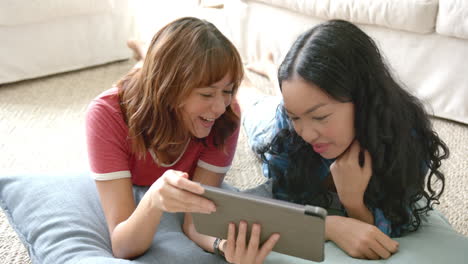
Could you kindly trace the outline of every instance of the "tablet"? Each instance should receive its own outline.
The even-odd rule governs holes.
[[[249,223],[248,235],[253,222],[261,225],[261,243],[267,240],[272,233],[279,233],[281,237],[272,250],[277,252],[313,261],[323,261],[324,257],[325,225],[326,210],[320,207],[306,205],[304,206],[293,203],[228,190],[205,185],[201,184],[205,189],[203,196],[213,201],[217,208],[216,212],[209,214],[192,213],[194,225],[198,232],[204,234],[225,239],[227,238],[228,223],[232,222],[236,224],[236,232],[239,222],[243,220]]]

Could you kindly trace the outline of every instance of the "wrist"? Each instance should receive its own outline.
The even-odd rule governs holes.
[[[137,210],[140,209],[140,210],[143,209],[146,213],[148,218],[149,217],[157,217],[158,219],[162,217],[163,211],[159,207],[155,205],[153,198],[152,200],[152,195],[151,195],[147,192],[143,197],[140,202],[137,206]]]
[[[346,210],[347,211],[356,211],[364,209],[362,208],[367,208],[364,203],[364,202],[363,198],[357,198],[353,199],[345,199],[341,200],[343,201],[342,203]]]
[[[222,252],[223,256],[225,255],[226,243],[227,245],[227,240],[222,239],[220,243],[219,248],[220,252]]]
[[[360,195],[353,195],[351,196],[347,195],[350,197],[346,197],[343,199],[340,198],[342,197],[339,197],[341,202],[348,212],[349,209],[350,210],[358,210],[363,208],[366,207],[364,203],[364,197]]]
[[[363,203],[359,203],[361,204],[355,204],[347,206],[345,206],[347,214],[350,217],[364,222],[369,224],[373,224],[374,222],[374,217],[372,211]]]
[[[222,242],[225,241],[220,238],[216,238],[213,243],[213,251],[215,255],[220,255],[218,256],[224,257],[224,252]]]
[[[334,235],[336,230],[336,226],[340,224],[338,222],[341,217],[343,216],[339,216],[331,215],[332,216],[327,216],[325,220],[325,240],[327,241],[329,240],[334,241]]]
[[[143,201],[147,203],[149,208],[152,210],[158,211],[162,214],[164,211],[161,206],[159,193],[156,190],[156,188],[150,188],[144,195],[141,201],[142,203]]]

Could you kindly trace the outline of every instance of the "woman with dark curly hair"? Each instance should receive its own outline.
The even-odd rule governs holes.
[[[326,237],[335,243],[352,257],[374,259],[387,258],[398,250],[398,242],[390,239],[418,229],[425,214],[437,204],[444,189],[445,175],[440,171],[441,161],[448,157],[449,152],[447,147],[434,131],[421,103],[404,89],[392,75],[374,41],[356,26],[346,21],[333,20],[318,25],[299,36],[280,65],[277,76],[283,100],[261,100],[253,106],[254,115],[245,114],[244,124],[250,137],[252,148],[262,157],[264,174],[272,180],[274,197],[280,199],[302,204],[310,204],[325,207],[330,211],[326,221]],[[273,112],[272,107],[278,109],[272,122],[259,118],[261,112]],[[260,72],[271,73],[271,67],[264,68]]]

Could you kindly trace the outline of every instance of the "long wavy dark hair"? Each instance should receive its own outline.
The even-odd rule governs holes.
[[[439,204],[439,199],[444,190],[445,182],[444,174],[440,171],[441,161],[448,158],[449,150],[434,130],[420,101],[406,91],[392,75],[376,45],[370,37],[353,24],[340,20],[331,20],[315,27],[300,35],[287,54],[278,71],[278,80],[281,88],[282,82],[290,79],[297,75],[307,82],[316,85],[336,100],[343,102],[352,102],[355,106],[355,130],[356,138],[362,147],[368,150],[372,158],[373,173],[364,196],[364,202],[368,207],[381,209],[387,219],[391,221],[392,228],[402,227],[402,232],[418,230],[423,215],[433,208],[434,204]],[[257,150],[269,167],[271,173],[276,173],[273,185],[274,192],[280,188],[286,191],[288,200],[293,202],[310,203],[326,207],[330,206],[330,194],[318,177],[311,177],[311,172],[315,172],[324,160],[291,128],[280,131],[264,148]],[[265,158],[265,153],[274,155],[286,150],[283,145],[288,145],[287,154],[290,162],[287,170],[283,173]]]

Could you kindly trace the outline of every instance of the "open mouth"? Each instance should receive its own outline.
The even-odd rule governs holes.
[[[209,128],[212,126],[213,126],[214,122],[215,122],[216,118],[208,118],[200,116],[200,118],[201,122],[204,127]]]
[[[213,118],[210,118],[200,117],[203,121],[209,122],[213,122],[217,119]]]
[[[328,150],[330,144],[327,144],[321,143],[319,144],[314,144],[312,145],[315,152],[320,153],[322,153]]]

